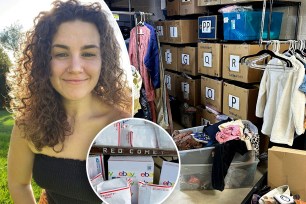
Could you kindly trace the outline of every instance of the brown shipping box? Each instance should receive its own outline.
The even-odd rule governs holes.
[[[255,115],[255,111],[258,93],[258,87],[256,86],[251,86],[248,88],[241,87],[224,81],[223,86],[223,113],[236,119],[250,120],[252,122],[256,123],[258,119]]]
[[[220,77],[222,76],[222,44],[212,43],[205,43],[199,42],[198,45],[198,72],[204,74],[211,76]]]
[[[178,74],[174,73],[168,71],[165,71],[165,78],[164,78],[167,90],[169,95],[176,97],[176,91],[177,87],[176,86],[177,75]]]
[[[222,0],[198,0],[198,6],[204,6],[215,5],[219,5],[221,1]]]
[[[197,51],[197,47],[181,47],[179,48],[178,49],[178,70],[179,72],[183,72],[190,75],[195,76],[199,75],[198,74]]]
[[[243,65],[239,63],[240,58],[244,56],[258,53],[261,49],[262,48],[258,45],[254,44],[255,45],[243,44],[223,44],[223,67],[222,74],[223,78],[242,82],[247,83],[261,82],[260,81],[262,76],[263,71],[258,69],[248,68],[248,66],[244,64]]]
[[[178,71],[177,66],[178,65],[177,60],[177,54],[178,48],[173,46],[163,44],[162,46],[161,44],[161,49],[163,65],[165,69],[173,70],[174,71]]]
[[[206,12],[208,12],[207,11],[206,7],[202,7],[198,6],[198,0],[179,0],[180,4],[180,15],[198,14],[202,14]]]
[[[195,106],[200,105],[200,89],[201,83],[200,79],[190,79],[179,75],[177,79],[177,88],[178,86],[177,93],[177,97],[179,100],[180,101],[185,102],[192,106],[197,107]]]
[[[273,189],[282,185],[289,185],[290,191],[293,195],[299,194],[302,201],[306,200],[306,158],[306,151],[292,149],[274,146],[268,150],[268,185]]]
[[[172,16],[179,15],[180,11],[180,0],[167,0],[166,3],[167,16]]]
[[[167,26],[168,21],[157,21],[153,24],[155,24],[156,28],[157,35],[159,39],[160,42],[166,42],[168,41],[167,37],[168,39],[168,35],[167,31],[168,31],[166,24]]]
[[[168,32],[167,30],[168,36],[168,42],[171,43],[183,44],[184,43],[196,43],[198,39],[198,27],[197,20],[171,20],[173,21],[168,21],[167,26]]]
[[[201,79],[201,104],[205,106],[208,106],[221,113],[222,111],[223,91],[222,93],[223,87],[223,81],[218,80],[207,77],[202,76]]]
[[[196,116],[196,126],[200,126],[209,124],[213,124],[218,122],[217,117],[217,115],[200,106],[197,106],[196,109],[197,109]]]

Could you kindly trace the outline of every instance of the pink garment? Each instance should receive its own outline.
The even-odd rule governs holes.
[[[144,58],[146,54],[150,37],[150,29],[145,26],[137,26],[132,29],[130,33],[129,54],[131,64],[137,68],[141,75],[143,80],[144,86],[146,92],[146,96],[148,101],[154,101],[155,97],[154,90],[151,79],[148,73],[147,68],[144,63]],[[136,32],[136,28],[138,28],[138,33],[143,33],[137,35]],[[138,50],[139,55],[137,58],[137,51]],[[138,64],[138,57],[140,62],[138,66]],[[136,35],[137,37],[137,42],[139,43],[136,43]]]
[[[230,125],[217,132],[216,136],[216,140],[221,144],[231,140],[238,140],[242,134],[240,131],[240,126],[238,125]]]

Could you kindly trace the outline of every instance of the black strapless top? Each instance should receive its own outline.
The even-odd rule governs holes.
[[[71,159],[58,158],[45,155],[41,154],[35,154],[33,169],[33,177],[35,181],[41,188],[45,189],[47,194],[48,204],[101,204],[102,202],[98,196],[94,192],[91,187],[87,178],[86,171],[86,161],[83,161]]]

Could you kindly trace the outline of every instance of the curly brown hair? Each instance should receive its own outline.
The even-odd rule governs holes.
[[[104,13],[99,3],[95,3],[88,5],[81,5],[81,3],[75,0],[70,0],[66,2],[54,1],[52,10],[47,12],[42,12],[34,19],[34,29],[27,33],[25,45],[22,56],[18,62],[18,66],[11,69],[7,76],[7,83],[10,89],[9,95],[11,99],[10,104],[10,109],[13,114],[18,126],[23,128],[24,137],[34,144],[35,148],[40,151],[44,146],[53,147],[58,144],[63,144],[66,136],[70,135],[73,131],[71,126],[68,122],[66,113],[62,103],[61,96],[52,86],[50,80],[50,65],[52,40],[60,25],[65,22],[77,20],[92,23],[96,26],[100,35],[100,44],[102,64],[101,71],[98,82],[93,91],[98,96],[104,101],[113,106],[125,112],[132,113],[132,105],[131,90],[128,86],[126,74],[120,65],[120,46],[115,35],[113,28],[108,19],[108,14]]]

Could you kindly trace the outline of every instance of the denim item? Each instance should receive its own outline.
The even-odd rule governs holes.
[[[154,89],[160,88],[160,80],[159,53],[155,28],[150,25],[146,23],[145,22],[145,26],[150,29],[150,37],[148,46],[146,54],[144,58],[144,63],[151,78]]]
[[[299,91],[304,92],[302,93],[306,93],[306,75],[305,75],[302,83],[299,87]]]

